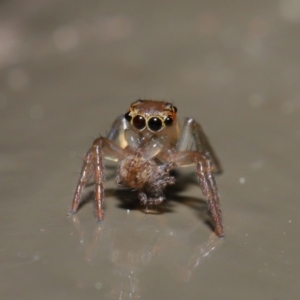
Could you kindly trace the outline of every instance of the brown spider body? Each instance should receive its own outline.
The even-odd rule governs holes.
[[[82,191],[89,177],[93,172],[95,183],[96,214],[99,221],[103,219],[104,183],[104,159],[118,161],[119,165],[116,180],[118,184],[137,190],[140,202],[145,206],[158,204],[164,201],[163,189],[170,184],[174,184],[175,179],[169,173],[171,169],[192,165],[196,165],[196,174],[203,193],[208,203],[208,207],[215,223],[215,231],[218,236],[223,236],[223,228],[217,188],[214,177],[214,172],[221,172],[221,165],[200,125],[194,119],[187,118],[181,131],[176,116],[177,108],[170,103],[162,101],[144,100],[138,100],[132,104],[129,110],[125,115],[119,116],[113,124],[111,131],[106,139],[101,137],[95,140],[92,147],[86,154],[80,177],[76,189],[73,201],[71,213],[77,213]],[[195,150],[190,150],[192,144]]]
[[[153,160],[146,160],[142,158],[138,154],[131,156],[126,158],[120,162],[119,170],[117,174],[116,183],[120,185],[125,186],[129,188],[150,192],[163,189],[166,185],[175,183],[174,178],[175,177],[169,176],[169,172],[171,169],[172,164],[159,164]]]

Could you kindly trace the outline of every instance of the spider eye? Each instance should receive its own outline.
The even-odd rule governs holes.
[[[168,126],[172,125],[173,121],[173,120],[169,115],[164,121],[165,125]]]
[[[146,125],[146,121],[144,117],[142,116],[138,115],[133,118],[133,123],[134,127],[140,130],[144,129]]]
[[[173,106],[173,110],[174,108],[175,113],[177,113],[177,107],[175,106]]]
[[[153,118],[150,118],[148,122],[148,126],[151,131],[159,131],[162,127],[162,122],[159,118],[155,117],[151,117]]]
[[[125,118],[129,123],[131,121],[132,117],[130,116],[130,112],[127,112],[124,117],[125,117]]]

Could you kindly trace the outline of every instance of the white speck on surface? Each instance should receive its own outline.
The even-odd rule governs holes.
[[[292,220],[287,221],[290,223],[292,223]]]
[[[99,290],[102,288],[102,283],[100,282],[96,282],[95,284],[95,288]]]
[[[242,176],[239,180],[240,184],[244,184],[246,181],[247,180],[243,177]]]
[[[71,50],[78,45],[79,41],[79,37],[77,31],[73,27],[67,26],[62,26],[55,30],[53,34],[53,40],[55,45],[58,50],[66,52]]]
[[[34,255],[33,257],[33,261],[38,261],[40,258],[40,256],[38,255]]]
[[[129,208],[128,210],[127,208],[127,214],[131,213],[130,212]]]

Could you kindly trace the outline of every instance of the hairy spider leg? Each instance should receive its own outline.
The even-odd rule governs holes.
[[[104,192],[103,183],[105,178],[104,169],[103,159],[107,157],[117,161],[125,158],[126,156],[131,154],[130,149],[123,149],[118,145],[114,142],[104,137],[100,137],[94,141],[92,146],[85,156],[83,165],[78,182],[76,187],[72,205],[71,213],[73,214],[77,212],[79,205],[82,191],[93,170],[94,179],[95,183],[95,194],[96,212],[96,216],[100,222],[103,218],[103,212]]]
[[[214,177],[214,167],[209,156],[205,154],[194,151],[183,151],[169,155],[169,161],[174,163],[176,167],[180,167],[188,165],[195,164],[196,166],[196,172],[197,178],[204,196],[207,201],[209,210],[215,223],[215,233],[220,237],[224,236],[223,229],[221,212],[219,204],[219,197],[216,183]]]

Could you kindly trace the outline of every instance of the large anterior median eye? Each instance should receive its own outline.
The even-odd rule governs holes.
[[[140,115],[138,115],[133,118],[133,123],[134,127],[140,130],[144,129],[146,126],[146,121],[144,117]]]
[[[148,120],[148,128],[152,131],[159,131],[162,127],[162,122],[159,118],[155,117],[153,117]]]

